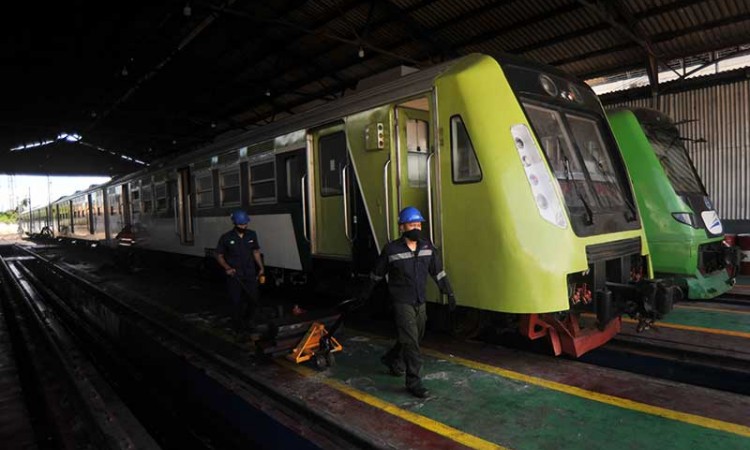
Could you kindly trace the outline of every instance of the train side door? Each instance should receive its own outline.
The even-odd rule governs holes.
[[[125,183],[120,186],[121,190],[120,213],[121,229],[128,225],[132,224],[131,219],[132,216],[131,211],[131,202],[129,189],[127,183]]]
[[[431,153],[432,145],[430,121],[430,114],[428,110],[428,99],[424,97],[406,103],[396,108],[396,118],[398,137],[398,171],[399,177],[398,184],[398,211],[410,205],[416,207],[427,220],[422,229],[425,236],[429,236],[431,225],[429,215],[429,205],[427,184],[428,180],[428,175],[427,171]]]
[[[194,229],[192,209],[191,182],[190,167],[178,169],[177,175],[177,190],[174,202],[175,225],[179,236],[181,244],[189,245],[193,244],[194,238]]]
[[[337,259],[351,259],[351,223],[350,210],[348,202],[351,195],[351,189],[347,189],[350,175],[346,136],[343,125],[336,125],[313,131],[312,136],[312,154],[310,170],[311,176],[308,185],[312,193],[310,205],[312,254],[316,256]]]

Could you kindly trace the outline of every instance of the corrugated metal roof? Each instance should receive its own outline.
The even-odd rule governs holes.
[[[643,66],[647,52],[638,41],[648,41],[658,57],[666,60],[750,42],[750,0],[628,0],[601,2],[590,0],[391,0],[382,3],[362,0],[279,0],[272,2],[210,0],[194,3],[190,17],[182,15],[183,2],[150,2],[130,6],[126,12],[109,10],[103,6],[73,8],[59,2],[43,9],[19,3],[21,10],[7,28],[2,52],[10,56],[3,72],[8,88],[3,100],[14,107],[0,112],[0,123],[4,123],[0,150],[63,131],[80,131],[88,142],[146,160],[203,146],[222,134],[259,125],[333,98],[354,87],[358,80],[404,63],[424,68],[469,52],[509,52],[554,65],[582,78]],[[70,23],[86,23],[88,27],[73,27]],[[362,45],[365,57],[357,56]]]

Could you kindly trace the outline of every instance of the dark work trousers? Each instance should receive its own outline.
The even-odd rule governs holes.
[[[232,312],[234,328],[240,328],[244,326],[246,321],[251,321],[254,319],[259,300],[258,285],[254,275],[250,276],[235,275],[234,277],[227,277],[227,284],[228,292],[233,308]]]
[[[397,330],[397,341],[384,357],[390,361],[403,361],[405,366],[407,388],[413,388],[421,385],[421,378],[422,358],[419,345],[424,335],[427,317],[426,312],[426,307],[424,303],[419,306],[400,303],[394,303],[394,311]]]

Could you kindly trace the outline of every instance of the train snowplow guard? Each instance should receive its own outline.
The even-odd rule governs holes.
[[[627,314],[639,321],[637,328],[639,332],[650,328],[656,320],[661,318],[672,310],[674,302],[679,299],[679,289],[668,280],[643,280],[636,283],[606,283],[607,289],[595,292],[596,301],[594,305],[597,327],[581,327],[578,313],[572,312],[565,314],[554,313],[540,314],[527,314],[522,316],[519,325],[522,334],[532,340],[548,336],[555,355],[558,356],[563,353],[577,358],[587,352],[604,344],[621,331],[621,314]]]
[[[621,321],[619,317],[611,321],[602,329],[594,327],[588,328],[581,328],[576,314],[567,314],[564,319],[557,318],[555,314],[528,314],[521,317],[520,330],[523,335],[533,340],[548,336],[556,357],[563,353],[577,358],[585,353],[602,345],[607,342],[621,331]]]

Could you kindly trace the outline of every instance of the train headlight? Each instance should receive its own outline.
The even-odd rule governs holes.
[[[558,89],[554,82],[549,76],[543,74],[539,76],[539,81],[542,87],[546,93],[553,97],[556,97],[558,93]]]
[[[556,226],[563,229],[567,227],[567,220],[561,199],[556,190],[555,185],[541,152],[528,127],[524,124],[516,124],[511,127],[511,133],[523,167],[526,173],[526,177],[539,212],[543,219]]]

